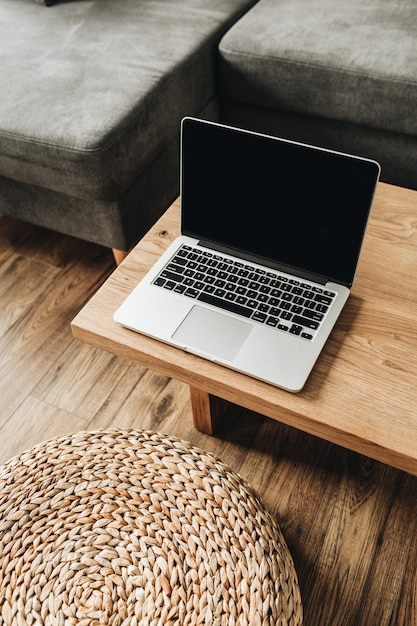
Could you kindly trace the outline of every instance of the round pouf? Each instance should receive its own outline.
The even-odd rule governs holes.
[[[302,624],[302,609],[299,589],[292,559],[280,530],[251,488],[236,474],[214,456],[206,453],[177,438],[147,431],[125,430],[107,430],[80,433],[47,441],[14,458],[0,468],[0,623],[8,625],[102,625],[179,626],[298,625]]]

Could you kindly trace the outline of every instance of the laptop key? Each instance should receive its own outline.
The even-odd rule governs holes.
[[[321,325],[317,321],[303,317],[299,315],[294,315],[292,320],[294,324],[299,325],[315,330]]]
[[[293,334],[309,340],[313,339],[315,330],[319,327],[335,294],[324,289],[255,268],[235,262],[210,253],[204,258],[200,252],[196,255],[191,249],[186,252],[188,259],[183,259],[181,254],[167,265],[158,278],[154,280],[154,284],[240,315]],[[186,260],[188,267],[183,267]]]
[[[316,311],[308,309],[306,309],[303,314],[303,316],[309,319],[312,319],[319,322],[323,320],[324,316],[324,314],[316,310]]]
[[[263,313],[259,311],[255,311],[252,316],[252,318],[254,321],[263,322],[265,321],[267,317],[266,313]]]
[[[195,298],[197,297],[199,292],[196,289],[192,288],[188,288],[184,293],[184,295],[189,296],[187,297]]]
[[[177,282],[182,282],[183,278],[180,274],[176,274],[175,272],[171,272],[167,270],[165,270],[161,273],[160,277],[164,278],[165,279]]]
[[[309,300],[305,300],[303,306],[307,309],[315,309],[316,307],[316,303],[313,301]]]
[[[198,296],[197,300],[209,304],[216,306],[220,308],[243,316],[249,318],[253,312],[250,308],[240,305],[235,302],[230,301],[222,299],[210,294],[203,292]]]
[[[183,257],[179,256],[177,256],[171,260],[173,261],[169,264],[171,265],[171,263],[176,265],[185,266],[187,263],[187,259]]]
[[[330,305],[332,301],[332,297],[319,294],[317,294],[314,299],[315,301],[320,303],[321,304]]]
[[[270,326],[275,327],[277,326],[278,322],[279,321],[277,317],[271,316],[267,318],[266,324]]]

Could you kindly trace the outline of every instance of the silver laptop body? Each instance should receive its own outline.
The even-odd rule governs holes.
[[[181,125],[181,233],[114,314],[115,321],[126,327],[292,392],[302,389],[349,295],[357,265],[380,168],[375,161],[193,118],[185,118]]]

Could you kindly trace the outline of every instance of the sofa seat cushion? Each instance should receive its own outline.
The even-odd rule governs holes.
[[[179,121],[183,115],[197,112],[212,99],[215,91],[214,68],[214,51],[223,33],[255,0],[134,0],[87,0],[57,3],[49,10],[30,0],[1,0],[0,39],[0,81],[3,87],[0,102],[0,176],[77,197],[112,201],[121,195],[172,141],[179,130]]]
[[[408,0],[352,0],[336,3],[332,0],[262,0],[231,28],[220,43],[222,89],[226,98],[237,102],[298,113],[411,135],[417,135],[416,103],[417,99],[417,4]]]

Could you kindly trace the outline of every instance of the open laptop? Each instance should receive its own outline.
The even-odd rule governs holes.
[[[114,320],[126,327],[292,392],[302,389],[347,299],[352,285],[380,167],[375,161],[193,118],[185,118],[181,125],[181,233],[115,313]]]

